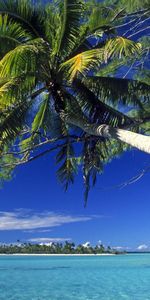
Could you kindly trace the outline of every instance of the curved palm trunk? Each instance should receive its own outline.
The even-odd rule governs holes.
[[[130,130],[126,130],[117,128],[113,128],[107,125],[102,125],[98,126],[93,131],[93,135],[95,131],[95,135],[100,136],[117,139],[118,140],[126,143],[133,147],[135,147],[142,151],[143,151],[150,154],[150,136],[144,136],[144,135],[129,131]]]
[[[71,124],[79,127],[87,133],[91,135],[99,136],[101,137],[117,139],[118,140],[126,143],[133,147],[135,147],[140,150],[150,154],[150,136],[147,136],[126,130],[117,128],[114,128],[108,125],[104,124],[100,125],[94,124],[89,124],[84,120],[75,118],[75,117],[68,117],[64,120]]]

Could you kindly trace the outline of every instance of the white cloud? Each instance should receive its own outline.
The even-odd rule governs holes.
[[[121,246],[113,246],[112,248],[117,250],[121,250],[125,248]]]
[[[85,248],[89,248],[90,246],[90,242],[88,241],[83,244],[81,245]]]
[[[52,244],[54,242],[62,242],[69,241],[72,239],[70,238],[50,238],[46,237],[48,238],[44,237],[46,238],[42,237],[37,238],[39,237],[35,238],[33,238],[26,240],[29,242],[39,243],[44,244]]]
[[[30,210],[19,209],[11,212],[0,211],[0,231],[13,230],[28,230],[43,229],[47,230],[50,228],[63,225],[64,224],[66,224],[78,222],[85,222],[94,219],[94,217],[92,216],[74,216],[67,214],[56,213],[48,211],[46,211],[39,213],[34,212]]]
[[[138,250],[147,250],[148,249],[148,245],[144,244],[142,244],[138,246],[137,249]]]
[[[98,240],[98,244],[101,245],[102,243],[102,241],[100,240]]]
[[[53,230],[51,229],[35,229],[31,230],[25,230],[22,232],[27,233],[41,233],[50,232]]]
[[[126,246],[112,246],[111,248],[115,249],[119,251],[120,250],[130,250],[130,248]]]

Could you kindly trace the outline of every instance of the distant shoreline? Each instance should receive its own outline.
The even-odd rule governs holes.
[[[0,256],[113,256],[117,254],[113,253],[115,254],[111,253],[107,253],[97,254],[47,254],[43,253],[39,254],[35,253],[37,254],[32,254],[26,253],[28,254],[23,253],[19,253],[21,254],[17,253],[8,254],[2,253],[4,254],[0,254]]]

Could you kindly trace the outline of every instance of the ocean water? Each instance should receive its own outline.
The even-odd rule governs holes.
[[[135,254],[133,255],[103,256],[81,257],[56,257],[34,256],[30,257],[24,256],[0,256],[0,300],[150,300],[150,254]]]

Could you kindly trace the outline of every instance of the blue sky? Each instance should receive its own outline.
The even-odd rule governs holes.
[[[149,191],[150,177],[150,172],[148,173],[135,183],[124,188],[111,188],[128,180],[139,173],[145,167],[150,165],[150,156],[137,150],[133,150],[114,160],[106,166],[103,174],[99,178],[96,187],[90,193],[86,210],[83,204],[83,188],[81,174],[77,178],[74,185],[70,187],[68,192],[64,193],[62,187],[57,182],[55,173],[56,169],[52,155],[45,156],[25,166],[22,166],[17,169],[13,180],[4,184],[4,188],[0,190],[0,242],[16,242],[18,239],[23,242],[40,242],[72,240],[76,243],[84,243],[88,241],[94,244],[101,240],[103,244],[115,247],[123,247],[130,250],[138,249],[143,250],[150,249],[150,239],[149,235],[150,221],[150,195]]]
[[[54,160],[52,155],[43,157],[25,166],[22,166],[16,170],[14,179],[6,184],[0,192],[0,242],[15,242],[19,239],[23,242],[27,241],[40,242],[57,241],[72,240],[76,243],[81,243],[89,241],[94,245],[100,240],[103,244],[118,247],[127,247],[130,249],[135,249],[140,246],[143,249],[150,246],[149,230],[150,226],[150,197],[149,192],[150,172],[135,183],[124,188],[110,188],[129,179],[133,176],[138,174],[142,168],[150,165],[150,156],[137,150],[133,150],[114,160],[106,166],[103,174],[99,178],[96,187],[90,193],[87,208],[83,208],[83,192],[82,179],[80,173],[77,178],[75,184],[71,186],[68,192],[64,193],[62,188],[56,180]]]

